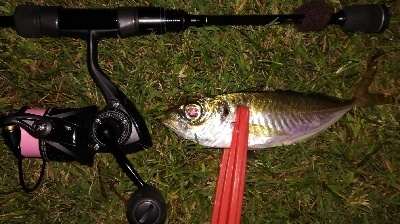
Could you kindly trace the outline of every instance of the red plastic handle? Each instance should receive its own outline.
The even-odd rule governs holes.
[[[234,129],[232,135],[232,141],[229,149],[224,149],[214,200],[212,215],[211,224],[239,224],[241,215],[243,201],[246,167],[248,144],[249,122],[249,109],[246,107],[238,107]]]

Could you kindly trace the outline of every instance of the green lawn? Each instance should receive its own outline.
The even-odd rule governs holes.
[[[143,115],[153,138],[154,147],[128,156],[144,180],[162,190],[169,208],[167,223],[206,223],[210,221],[215,188],[222,150],[205,148],[177,137],[154,118],[170,106],[190,98],[232,92],[262,85],[269,88],[321,93],[344,98],[350,98],[370,56],[379,51],[384,53],[379,62],[377,76],[370,91],[395,96],[399,95],[400,47],[399,2],[362,0],[355,3],[347,1],[329,1],[332,11],[338,11],[343,5],[373,3],[388,3],[392,17],[388,31],[380,34],[346,33],[336,26],[330,26],[322,32],[300,33],[292,26],[267,26],[190,28],[185,33],[135,37],[127,39],[107,39],[100,43],[100,66],[132,101]],[[243,223],[400,223],[400,112],[398,104],[353,110],[330,128],[311,140],[297,145],[273,148],[249,154],[242,218]],[[110,184],[127,198],[136,188],[118,167],[110,154],[96,154],[94,167],[81,166],[77,163],[49,163],[43,181],[38,190],[31,194],[25,194],[19,185],[16,159],[0,139],[0,223],[126,223],[125,204],[111,191]],[[32,107],[81,107],[94,104],[104,108],[103,97],[87,73],[86,62],[86,45],[84,41],[66,38],[23,39],[10,29],[1,29],[0,34],[0,113],[7,113],[26,105]],[[266,14],[289,13],[304,3],[299,1],[281,0],[227,0],[223,1],[201,0],[185,1],[181,0],[123,1],[90,0],[12,1],[0,0],[0,15],[11,15],[16,5],[29,3],[75,7],[159,6],[170,8],[183,9],[192,14]],[[41,161],[31,160],[25,166],[34,172],[27,172],[28,180],[38,178]]]

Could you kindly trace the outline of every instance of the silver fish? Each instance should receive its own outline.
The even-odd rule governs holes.
[[[250,109],[249,130],[249,141],[248,146],[251,150],[292,144],[306,140],[324,130],[336,122],[347,112],[355,106],[364,106],[369,105],[369,99],[378,98],[366,92],[374,77],[377,63],[377,57],[373,57],[352,99],[346,100],[314,94],[308,94],[289,91],[272,91],[242,92],[219,95],[213,98],[206,98],[173,107],[167,110],[161,122],[179,136],[197,142],[202,145],[217,148],[229,148],[230,146],[237,108],[242,105]],[[380,100],[384,103],[391,103],[392,99],[388,100]]]

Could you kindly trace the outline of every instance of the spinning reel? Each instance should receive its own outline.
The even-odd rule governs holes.
[[[162,195],[157,189],[145,183],[127,158],[125,154],[139,151],[152,145],[151,137],[143,119],[133,104],[107,77],[100,68],[97,61],[97,49],[98,41],[101,36],[97,31],[88,31],[88,68],[93,79],[105,96],[107,105],[103,110],[99,111],[93,106],[76,109],[72,108],[60,108],[38,109],[22,108],[19,112],[1,118],[2,134],[7,145],[18,159],[19,174],[20,182],[26,192],[30,192],[36,189],[43,176],[46,161],[60,161],[69,162],[76,161],[83,165],[93,165],[94,154],[98,152],[107,152],[113,155],[121,168],[139,189],[129,199],[127,213],[128,219],[134,223],[162,223],[166,216],[167,207]],[[28,188],[23,180],[22,167],[22,158],[42,158],[43,162],[41,174],[38,183],[32,188]]]
[[[128,220],[133,223],[161,223],[165,220],[167,212],[167,206],[161,193],[158,189],[145,183],[127,158],[125,154],[136,152],[152,146],[152,141],[144,120],[134,105],[109,79],[99,66],[98,59],[98,43],[101,38],[118,36],[118,29],[94,29],[62,30],[55,27],[56,31],[65,36],[80,38],[87,41],[87,64],[90,75],[105,97],[106,103],[105,109],[98,111],[96,106],[90,106],[82,108],[59,108],[39,109],[23,108],[16,113],[1,117],[2,134],[6,144],[18,159],[19,175],[21,185],[26,192],[32,192],[37,188],[42,178],[47,161],[57,161],[70,162],[75,161],[83,165],[92,166],[95,153],[101,152],[112,153],[120,167],[138,188],[129,198],[127,212]],[[30,188],[24,182],[22,170],[22,158],[42,158],[43,162],[40,178],[34,187]],[[17,6],[16,16],[21,15],[18,19],[22,20],[27,19],[32,21],[32,9],[37,10],[39,6]],[[44,20],[51,23],[51,17]],[[53,11],[59,7],[51,7]],[[42,16],[47,14],[42,12]]]

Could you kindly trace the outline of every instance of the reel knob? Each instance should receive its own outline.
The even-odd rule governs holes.
[[[167,206],[160,191],[153,186],[149,185],[145,185],[137,190],[130,196],[127,207],[127,217],[130,223],[139,224],[160,224],[164,222],[166,218],[167,212]]]

